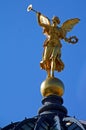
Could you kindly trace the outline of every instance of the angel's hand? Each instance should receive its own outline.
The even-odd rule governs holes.
[[[41,15],[41,13],[39,12],[36,13],[39,15]]]

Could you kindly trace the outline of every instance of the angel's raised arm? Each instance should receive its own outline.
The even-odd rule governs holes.
[[[37,12],[38,24],[43,27],[47,27],[47,25],[50,25],[50,20],[39,12]]]

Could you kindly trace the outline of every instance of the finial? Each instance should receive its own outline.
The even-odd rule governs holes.
[[[74,44],[78,42],[78,38],[75,36],[70,37],[68,38],[66,37],[68,32],[72,30],[72,28],[81,20],[77,18],[70,19],[66,21],[61,25],[63,26],[58,26],[60,22],[60,20],[56,15],[52,20],[52,22],[50,21],[48,17],[44,16],[44,15],[37,11],[32,8],[32,5],[29,5],[27,9],[29,11],[31,10],[35,12],[37,16],[38,22],[38,23],[43,29],[43,33],[46,37],[46,38],[43,45],[44,49],[43,51],[42,60],[40,61],[40,65],[41,69],[44,69],[47,73],[47,77],[46,81],[43,82],[41,87],[42,95],[45,96],[52,94],[56,94],[60,96],[62,96],[64,92],[64,88],[60,81],[57,79],[55,77],[54,73],[55,71],[60,72],[64,69],[64,64],[61,58],[62,53],[61,50],[62,47],[61,40],[65,40],[63,41]],[[52,88],[51,86],[52,84]],[[50,91],[49,89],[50,87]],[[60,84],[60,87],[59,85]]]
[[[63,96],[64,92],[64,85],[62,81],[61,80],[54,77],[50,77],[52,78],[48,78],[42,82],[40,91],[41,91],[42,96],[45,97],[52,95]]]

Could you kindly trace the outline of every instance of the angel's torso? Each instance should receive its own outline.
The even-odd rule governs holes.
[[[52,45],[52,43],[55,44],[60,44],[60,39],[62,39],[62,34],[61,36],[62,32],[61,28],[57,27],[55,27],[51,25],[52,26],[46,26],[48,27],[44,28],[44,32],[43,32],[46,36],[48,40]]]

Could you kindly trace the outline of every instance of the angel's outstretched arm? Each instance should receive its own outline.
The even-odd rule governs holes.
[[[78,38],[75,36],[74,36],[67,38],[66,36],[64,39],[66,42],[74,44],[78,42]]]
[[[43,15],[39,12],[37,12],[38,24],[43,27],[46,27],[46,24],[42,22],[41,23],[40,17]]]
[[[48,17],[45,16],[39,12],[37,12],[38,24],[41,26],[46,28],[46,27],[50,26],[50,19],[49,21]]]
[[[70,43],[70,39],[66,37],[65,36],[64,40],[69,43]]]
[[[41,22],[40,21],[40,17],[41,13],[39,12],[37,12],[38,24],[41,26],[43,26]]]

